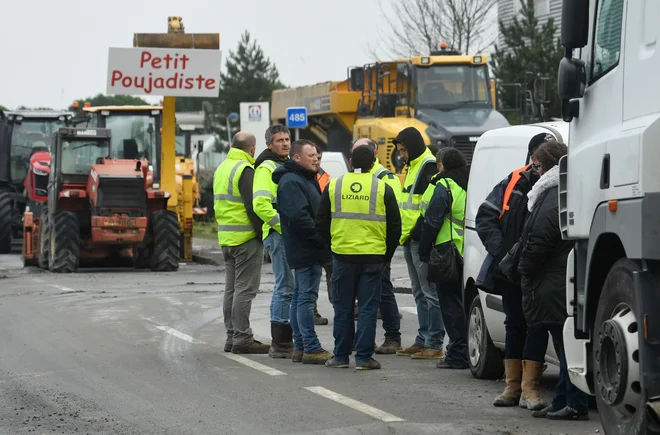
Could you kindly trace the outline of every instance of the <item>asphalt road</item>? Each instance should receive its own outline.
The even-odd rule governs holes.
[[[602,430],[595,412],[589,422],[554,422],[532,418],[528,410],[494,408],[490,403],[503,387],[503,381],[476,381],[468,371],[446,371],[435,368],[435,363],[394,356],[377,356],[384,369],[362,372],[296,364],[288,360],[272,360],[266,355],[238,356],[221,351],[225,336],[221,310],[224,274],[220,266],[182,265],[178,272],[161,274],[130,270],[84,270],[76,274],[60,275],[33,269],[22,269],[18,255],[0,255],[0,433],[129,434],[439,434],[593,434]],[[252,325],[258,340],[269,342],[269,306],[273,280],[269,264],[264,265],[261,291],[252,307]],[[413,298],[409,295],[397,295],[403,313],[402,328],[405,345],[411,344],[416,328]],[[316,327],[323,345],[332,350],[332,323]],[[544,395],[550,399],[558,371],[551,367],[544,378]],[[326,297],[320,297],[319,309],[327,318],[332,312]],[[383,339],[380,325],[378,343]]]

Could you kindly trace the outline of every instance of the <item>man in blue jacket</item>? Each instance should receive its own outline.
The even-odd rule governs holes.
[[[323,364],[332,357],[331,353],[323,349],[315,331],[314,305],[318,298],[320,281],[322,276],[323,265],[331,260],[329,248],[315,229],[315,218],[321,198],[321,191],[317,179],[319,163],[316,145],[308,140],[301,139],[291,143],[290,158],[282,167],[275,170],[272,177],[273,181],[278,184],[277,195],[277,206],[281,221],[282,237],[289,266],[294,270],[295,283],[290,315],[290,323],[293,331],[294,347],[292,361],[307,364]]]

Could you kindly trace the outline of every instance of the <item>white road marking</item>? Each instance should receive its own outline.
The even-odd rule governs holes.
[[[287,373],[278,370],[238,355],[227,353],[223,355],[229,359],[230,359],[247,366],[255,369],[272,376],[278,376],[287,375]]]
[[[71,288],[59,285],[53,284],[49,284],[50,287],[66,292],[78,292],[78,291]]]
[[[45,282],[41,279],[37,278],[32,278],[33,280],[34,281],[38,283],[43,283]]]
[[[417,308],[415,307],[399,307],[400,311],[402,311],[416,315],[417,315]]]
[[[406,420],[393,415],[363,403],[327,389],[320,386],[313,387],[305,387],[305,389],[319,395],[351,408],[385,422],[404,422]]]
[[[159,326],[161,325],[155,327],[169,334],[186,341],[195,344],[205,344],[205,342],[195,339],[189,335],[183,333],[170,327],[164,326]]]

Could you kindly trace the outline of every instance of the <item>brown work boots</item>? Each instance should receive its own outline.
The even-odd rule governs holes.
[[[400,339],[396,340],[394,339],[386,338],[383,344],[375,349],[375,354],[395,354],[399,351],[402,350],[401,341]]]
[[[303,353],[302,360],[302,364],[317,364],[322,365],[326,363],[330,359],[334,357],[333,353],[327,351],[323,349],[319,350],[321,351],[310,353]]]
[[[315,302],[314,307],[314,317],[315,325],[326,325],[329,323],[327,318],[324,317],[320,315],[317,308],[317,304]]]
[[[271,322],[271,335],[272,339],[270,348],[268,353],[271,358],[282,359],[292,358],[293,349],[292,330],[290,324]]]
[[[270,346],[262,343],[254,339],[252,343],[239,345],[233,344],[231,348],[231,352],[235,354],[266,354],[269,352]],[[227,346],[224,350],[226,351]]]
[[[539,389],[540,382],[545,363],[527,360],[505,360],[505,366],[506,386],[504,392],[494,400],[493,405],[497,407],[506,407],[519,406],[531,410],[540,410],[546,407],[546,404],[541,397]]]

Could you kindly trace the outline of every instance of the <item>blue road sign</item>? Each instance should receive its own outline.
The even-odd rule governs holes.
[[[308,124],[307,119],[307,109],[304,107],[288,107],[287,110],[287,119],[286,123],[288,128],[306,128]]]

